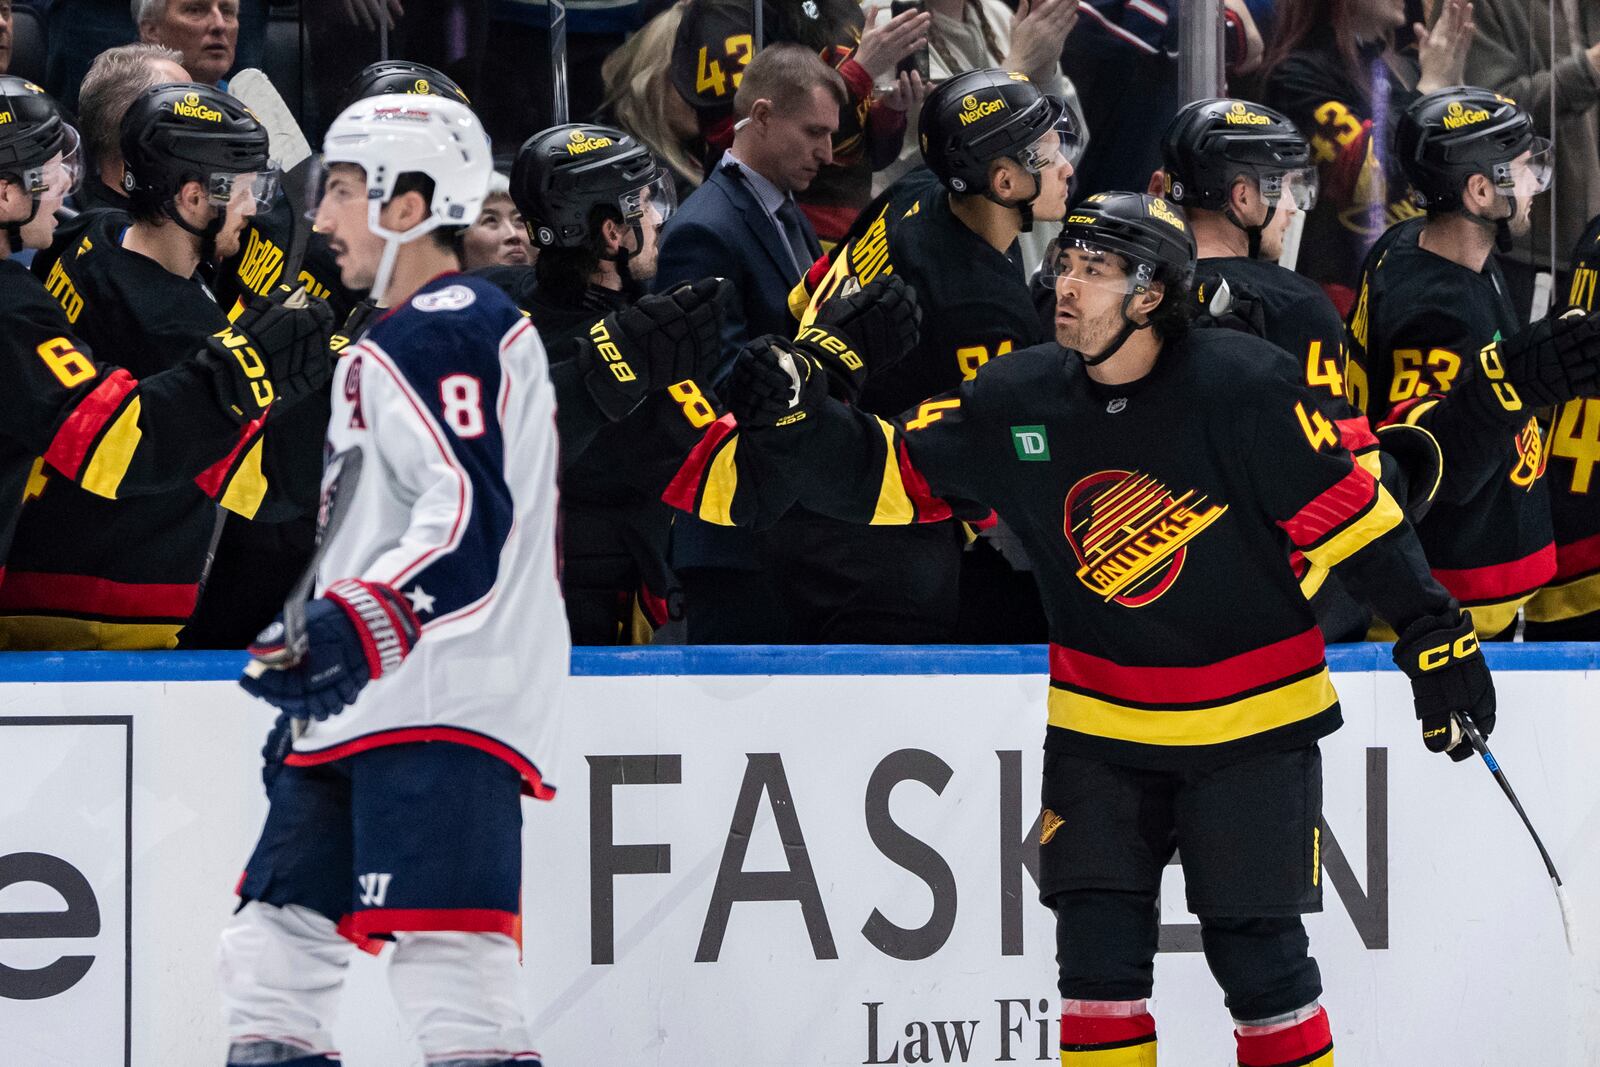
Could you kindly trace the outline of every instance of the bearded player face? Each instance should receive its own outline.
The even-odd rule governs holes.
[[[1055,286],[1056,300],[1055,332],[1057,342],[1064,347],[1082,352],[1099,353],[1111,344],[1123,326],[1122,306],[1129,289],[1130,280],[1121,257],[1113,253],[1077,248],[1062,249],[1057,261]]]

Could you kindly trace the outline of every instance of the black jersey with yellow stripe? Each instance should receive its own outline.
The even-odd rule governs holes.
[[[0,588],[0,642],[12,648],[170,648],[196,607],[219,517],[218,505],[249,517],[284,519],[300,513],[314,498],[315,476],[308,496],[286,494],[285,457],[264,447],[267,435],[259,422],[240,434],[233,448],[190,481],[164,492],[115,501],[45,469],[29,482],[11,546],[6,581]],[[159,264],[120,246],[126,218],[107,211],[51,267],[45,283],[75,334],[95,353],[139,380],[166,371],[199,350],[228,320],[199,280],[176,277]],[[320,442],[294,456],[302,465],[320,458]]]
[[[1544,480],[1548,487],[1556,555],[1555,574],[1526,606],[1526,635],[1529,640],[1600,640],[1600,469],[1600,398],[1577,398],[1558,408],[1551,426],[1548,469]],[[1596,218],[1580,238],[1573,252],[1573,278],[1565,305],[1593,314],[1600,310],[1600,218]]]
[[[190,361],[142,382],[123,369],[96,362],[88,345],[76,336],[62,308],[27,270],[11,259],[0,259],[0,350],[7,386],[0,394],[0,499],[6,502],[0,513],[0,591],[4,585],[5,566],[24,495],[36,496],[51,479],[73,482],[92,495],[107,499],[166,490],[190,480],[232,450],[242,435],[238,425],[222,411],[207,375]]]
[[[1394,226],[1374,248],[1363,269],[1356,303],[1349,320],[1350,360],[1347,372],[1348,395],[1374,425],[1411,424],[1431,430],[1444,450],[1444,471],[1437,496],[1417,530],[1436,578],[1472,612],[1478,631],[1487,638],[1512,626],[1518,609],[1555,571],[1548,488],[1542,476],[1547,458],[1546,429],[1536,417],[1511,432],[1465,421],[1447,400],[1453,386],[1478,372],[1478,354],[1487,345],[1520,329],[1503,277],[1492,257],[1476,272],[1419,246],[1425,220],[1417,219]]]
[[[887,420],[833,401],[786,425],[742,435],[727,426],[691,459],[675,502],[723,522],[759,522],[768,470],[781,468],[803,506],[848,522],[898,524],[998,515],[1018,536],[1035,568],[1051,633],[1047,747],[1133,766],[1175,769],[1210,765],[1311,742],[1337,728],[1341,717],[1313,613],[1300,585],[1299,561],[1334,569],[1397,626],[1449,609],[1450,597],[1429,575],[1416,539],[1392,497],[1353,457],[1281,352],[1261,340],[1230,331],[1202,330],[1164,348],[1152,372],[1138,383],[1108,389],[1089,379],[1079,358],[1054,344],[1035,346],[987,365],[960,387]]]
[[[809,324],[821,305],[838,293],[856,291],[881,274],[894,273],[914,289],[923,313],[919,345],[887,371],[872,373],[860,402],[867,411],[892,415],[923,398],[955,388],[988,361],[1048,339],[1031,300],[1016,243],[1002,254],[953,214],[947,191],[935,185],[907,204],[893,197],[881,197],[870,209],[877,213],[848,246],[834,252],[827,273],[810,291],[801,325]]]

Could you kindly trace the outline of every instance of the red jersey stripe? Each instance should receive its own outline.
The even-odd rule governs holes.
[[[916,468],[903,441],[897,441],[897,458],[903,486],[913,506],[917,522],[922,523],[942,521],[952,516],[952,509],[946,501],[934,495],[925,477]]]
[[[137,385],[135,379],[124,369],[115,369],[92,391],[75,406],[59,428],[44,455],[44,459],[52,466],[73,479],[77,478],[94,442]]]
[[[1314,627],[1294,636],[1208,665],[1188,667],[1130,667],[1054,644],[1050,645],[1050,670],[1052,679],[1100,694],[1110,699],[1152,705],[1181,701],[1187,703],[1223,701],[1233,696],[1312,669],[1323,663],[1324,645],[1320,631]]]
[[[128,583],[84,575],[11,571],[0,586],[0,612],[11,614],[34,612],[105,616],[127,619],[186,619],[194,613],[199,589],[197,584]]]
[[[1520,559],[1474,568],[1431,570],[1435,578],[1459,601],[1470,602],[1503,599],[1531,591],[1546,583],[1556,572],[1556,546],[1551,543]]]
[[[430,727],[404,727],[366,735],[325,749],[293,752],[283,762],[293,766],[313,766],[331,762],[381,747],[400,744],[424,742],[447,742],[463,744],[494,756],[516,769],[523,779],[523,794],[542,800],[552,800],[556,794],[556,787],[545,782],[538,768],[514,749],[491,737],[455,727],[434,726]]]
[[[1297,546],[1304,548],[1322,541],[1356,516],[1371,503],[1376,492],[1376,483],[1370,474],[1359,466],[1354,466],[1341,480],[1308,503],[1293,517],[1279,524]]]
[[[1558,544],[1556,548],[1557,564],[1555,575],[1556,580],[1564,580],[1579,576],[1600,569],[1600,533],[1568,544]]]
[[[1075,1014],[1062,1014],[1060,1045],[1102,1045],[1135,1041],[1141,1038],[1155,1039],[1156,1031],[1153,1016],[1147,1012],[1130,1016],[1094,1016]]]
[[[705,477],[706,471],[723,441],[738,428],[734,415],[726,414],[711,425],[689,454],[662,495],[662,501],[677,509],[694,515],[696,497]]]

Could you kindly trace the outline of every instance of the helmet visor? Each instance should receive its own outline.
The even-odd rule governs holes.
[[[651,182],[627,193],[622,194],[618,199],[618,206],[626,224],[643,223],[647,222],[657,228],[663,225],[677,209],[675,185],[666,171],[660,170]]]
[[[1298,211],[1306,212],[1311,210],[1316,202],[1318,190],[1318,176],[1315,168],[1309,167],[1263,175],[1259,181],[1260,193],[1267,202],[1277,206],[1286,196]]]
[[[1062,114],[1053,126],[1015,156],[1017,160],[1026,170],[1036,173],[1057,165],[1064,160],[1075,169],[1082,157],[1084,145],[1070,109],[1063,108]]]
[[[242,206],[247,201],[253,205],[253,210],[263,212],[270,209],[278,187],[279,174],[276,169],[269,167],[260,171],[240,173],[212,173],[208,183],[208,191],[212,203],[220,207]]]
[[[34,197],[64,199],[80,187],[83,171],[79,137],[74,127],[62,125],[63,136],[57,154],[37,168],[31,168],[23,174],[24,182]]]
[[[1063,234],[1052,241],[1047,248],[1040,270],[1041,279],[1053,287],[1065,281],[1071,286],[1108,291],[1122,296],[1148,286],[1153,277],[1153,269],[1147,264],[1131,261],[1121,253]]]
[[[1494,169],[1494,179],[1497,186],[1509,195],[1521,198],[1530,197],[1549,189],[1553,178],[1553,148],[1549,140],[1541,137],[1534,137],[1527,151],[1505,164],[1497,164]]]

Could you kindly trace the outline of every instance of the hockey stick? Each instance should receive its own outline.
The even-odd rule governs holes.
[[[302,659],[307,651],[306,608],[316,583],[317,573],[335,534],[349,513],[362,468],[363,454],[359,447],[352,447],[333,456],[326,465],[323,476],[316,546],[304,571],[291,590],[284,604],[281,623],[265,632],[262,636],[269,642],[281,636],[280,645],[270,653],[253,659],[246,665],[245,675],[258,679],[268,670],[292,667]],[[281,626],[281,635],[273,632]]]
[[[562,125],[569,122],[569,102],[567,84],[567,0],[549,0],[550,23],[549,36],[549,46],[552,81],[552,125]]]
[[[291,210],[291,228],[290,242],[278,279],[285,284],[291,284],[298,276],[312,228],[308,212],[311,191],[308,187],[316,162],[309,143],[279,92],[263,72],[255,68],[246,68],[229,81],[229,92],[246,105],[268,131],[270,156],[283,173],[280,186]]]
[[[1549,854],[1531,823],[1513,789],[1475,724],[1466,712],[1458,712],[1456,716],[1459,725],[1472,747],[1487,766],[1521,819],[1537,848],[1552,883],[1560,912],[1565,939],[1570,953],[1575,955],[1575,920],[1562,880]]]

